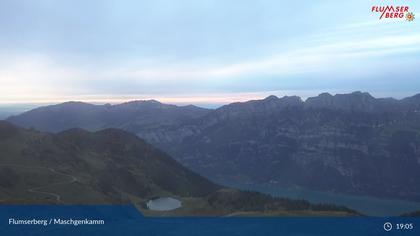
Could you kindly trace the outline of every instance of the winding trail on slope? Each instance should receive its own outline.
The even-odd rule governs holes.
[[[64,176],[70,178],[70,180],[60,182],[32,188],[27,189],[28,192],[35,193],[45,194],[46,195],[53,196],[59,204],[61,201],[61,197],[59,194],[51,192],[44,191],[40,191],[40,189],[43,189],[48,187],[60,185],[69,184],[73,183],[77,181],[77,177],[67,174],[61,173],[52,168],[47,167],[35,166],[13,165],[15,164],[0,164],[0,166],[11,167],[23,168],[36,169],[45,169],[58,175]]]

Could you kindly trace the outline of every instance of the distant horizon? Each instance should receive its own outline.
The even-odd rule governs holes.
[[[245,102],[253,100],[262,100],[270,96],[275,96],[279,98],[286,96],[295,96],[299,97],[304,101],[311,97],[316,97],[323,93],[328,93],[332,95],[345,94],[350,94],[356,92],[368,93],[373,97],[377,99],[380,98],[393,98],[399,100],[420,94],[420,92],[414,92],[408,95],[392,96],[392,94],[386,93],[372,93],[368,91],[358,90],[346,92],[317,91],[319,92],[311,94],[306,94],[306,96],[302,96],[297,94],[287,93],[281,93],[277,91],[267,92],[264,94],[259,93],[235,94],[237,96],[221,96],[219,97],[215,95],[206,97],[156,97],[128,95],[129,96],[116,96],[112,98],[108,97],[107,99],[94,98],[86,99],[72,99],[72,98],[54,101],[30,102],[6,103],[0,102],[0,112],[9,108],[20,108],[28,110],[36,107],[60,104],[68,102],[79,102],[97,105],[103,105],[107,104],[116,105],[129,102],[138,101],[149,101],[154,100],[161,103],[171,105],[184,106],[193,105],[199,107],[210,109],[215,109],[228,104],[240,102]]]

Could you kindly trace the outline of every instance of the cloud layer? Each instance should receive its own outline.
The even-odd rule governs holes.
[[[219,103],[259,97],[272,93],[282,94],[290,92],[305,96],[310,92],[363,90],[378,94],[393,95],[410,95],[420,89],[419,75],[420,53],[420,32],[417,21],[381,20],[369,12],[371,3],[363,1],[343,5],[333,1],[303,4],[274,1],[249,2],[201,1],[181,1],[176,5],[171,1],[128,1],[116,3],[112,1],[94,1],[87,4],[83,1],[62,2],[42,1],[28,3],[23,1],[1,1],[0,6],[0,34],[4,36],[0,40],[0,103],[49,102],[68,100],[85,100],[104,101],[137,98],[160,98],[182,103]],[[410,3],[411,9],[420,9],[419,4]]]

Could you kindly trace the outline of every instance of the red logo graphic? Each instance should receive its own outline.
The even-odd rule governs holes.
[[[408,12],[409,8],[409,6],[392,6],[386,5],[388,6],[372,6],[371,11],[374,13],[379,13],[380,15],[379,19],[401,19],[406,18],[407,21],[413,21],[414,19],[414,15],[412,12]]]

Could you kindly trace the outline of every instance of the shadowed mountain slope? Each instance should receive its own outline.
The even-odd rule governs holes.
[[[254,214],[297,215],[313,214],[320,215],[345,215],[357,213],[344,207],[338,207],[330,205],[314,205],[304,201],[270,197],[262,194],[240,191],[221,187],[187,169],[161,151],[148,144],[134,135],[117,129],[107,129],[93,133],[80,129],[73,129],[55,134],[44,133],[17,127],[6,122],[0,120],[0,202],[5,203],[103,204],[130,203],[134,204],[147,215],[225,215],[240,211],[250,212]],[[151,199],[168,196],[180,199],[183,204],[181,208],[170,212],[158,212],[146,209],[146,202]]]
[[[316,190],[413,200],[420,201],[420,101],[420,94],[400,100],[389,98],[375,98],[364,92],[353,93],[332,95],[324,93],[304,101],[295,96],[279,98],[272,96],[259,100],[230,104],[214,110],[206,110],[193,118],[162,122],[159,113],[150,112],[150,117],[155,117],[153,125],[142,123],[126,123],[124,129],[132,132],[165,151],[185,166],[217,182],[226,183],[269,185],[274,188],[297,186]],[[90,111],[77,112],[67,109],[60,110],[61,105],[54,106],[55,112],[45,111],[43,107],[8,119],[15,124],[51,131],[63,129],[72,126],[90,129],[82,122],[77,122],[78,118],[90,115]],[[100,127],[118,127],[115,123],[109,122],[102,123],[105,118],[95,118]],[[57,116],[73,117],[71,121],[59,120]],[[122,111],[117,116],[132,116]],[[34,111],[43,115],[33,116]]]

